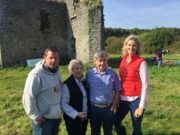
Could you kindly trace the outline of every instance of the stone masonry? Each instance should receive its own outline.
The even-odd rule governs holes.
[[[22,64],[26,64],[26,59],[42,58],[45,48],[52,46],[56,46],[60,51],[60,64],[67,63],[71,58],[76,58],[81,59],[85,63],[91,62],[92,54],[97,50],[103,49],[103,31],[104,25],[102,3],[90,12],[89,3],[84,3],[79,0],[13,0],[0,0],[0,67],[4,67]]]

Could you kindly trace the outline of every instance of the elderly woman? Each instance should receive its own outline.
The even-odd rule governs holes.
[[[71,73],[70,77],[67,78],[64,82],[64,84],[62,94],[62,108],[64,112],[64,118],[66,127],[68,134],[69,135],[85,135],[87,126],[87,110],[88,112],[87,103],[87,88],[86,83],[83,77],[83,64],[80,60],[76,59],[74,59],[70,61],[69,66],[69,70]]]
[[[118,76],[115,71],[114,71],[109,67],[108,66],[108,54],[103,51],[99,51],[94,54],[93,58],[93,62],[95,66],[95,67],[89,70],[87,74],[87,82],[90,89],[90,114],[91,134],[94,135],[100,135],[101,127],[102,125],[103,127],[104,135],[112,135],[112,127],[114,120],[114,114],[116,111],[119,104],[119,99],[121,87],[120,86],[120,81]]]
[[[128,113],[130,111],[133,127],[133,135],[142,135],[141,126],[143,115],[146,105],[148,93],[149,84],[148,77],[148,69],[146,61],[139,55],[140,53],[140,45],[141,43],[137,37],[133,35],[130,35],[125,39],[124,44],[122,49],[123,57],[122,61],[119,68],[119,75],[121,79],[122,86],[121,99],[119,107],[119,111],[118,111],[116,120],[115,121],[115,125],[118,135],[122,135],[126,134],[125,128],[124,127],[120,125],[122,121]]]

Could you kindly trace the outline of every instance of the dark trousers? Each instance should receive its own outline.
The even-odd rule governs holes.
[[[112,135],[112,127],[114,119],[114,114],[111,110],[110,112],[110,107],[100,108],[96,107],[92,105],[91,104],[90,111],[90,117],[91,131],[91,135],[100,135],[101,124],[102,126],[103,124],[103,127],[104,135]]]
[[[124,126],[121,125],[122,120],[123,120],[130,110],[130,112],[132,121],[133,129],[133,133],[131,134],[136,135],[142,135],[141,124],[143,116],[143,114],[141,117],[137,118],[134,116],[135,111],[139,106],[140,98],[139,98],[134,101],[130,102],[126,101],[121,101],[119,107],[118,111],[115,117],[115,121],[114,123],[116,131],[118,135],[126,135],[126,131]]]
[[[86,133],[87,128],[88,120],[83,120],[79,118],[76,118],[75,120],[68,118],[70,119],[65,119],[65,123],[68,134],[69,135],[85,135]]]
[[[58,135],[58,132],[60,123],[60,119],[48,119],[44,118],[45,120],[45,121],[42,125],[38,125],[33,122],[32,123],[33,131],[33,135]]]

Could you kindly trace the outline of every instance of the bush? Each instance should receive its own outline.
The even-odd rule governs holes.
[[[144,43],[141,48],[142,48],[142,52],[145,53],[153,53],[159,50],[165,49],[168,48],[173,41],[174,40],[174,36],[173,32],[174,33],[172,29],[164,28],[157,28],[159,29],[155,29],[150,32],[146,32],[146,33],[140,35],[140,38],[143,42]]]
[[[109,53],[115,53],[116,54],[121,52],[121,49],[123,45],[124,38],[122,37],[118,38],[120,37],[116,37],[112,36],[113,37],[108,37],[105,42],[106,46],[106,51]]]

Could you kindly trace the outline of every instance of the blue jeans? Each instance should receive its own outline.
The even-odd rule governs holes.
[[[121,125],[122,120],[123,120],[128,113],[130,111],[133,127],[133,133],[131,134],[136,135],[142,135],[141,124],[143,116],[143,114],[141,117],[137,118],[134,116],[135,111],[139,106],[140,98],[139,98],[134,101],[130,102],[126,101],[120,101],[120,103],[118,111],[116,115],[114,124],[116,129],[116,131],[118,135],[126,135],[126,131],[124,126]]]
[[[162,62],[162,60],[157,60],[157,64],[158,68],[161,66]]]
[[[45,121],[42,125],[38,125],[33,122],[32,123],[33,131],[33,135],[58,135],[58,132],[60,123],[60,119],[46,119],[45,117]]]
[[[101,108],[93,106],[92,104],[90,107],[90,119],[91,131],[91,135],[100,135],[101,124],[102,125],[103,123],[103,127],[104,135],[112,135],[112,128],[114,120],[114,114],[111,110],[110,112],[110,107]]]

